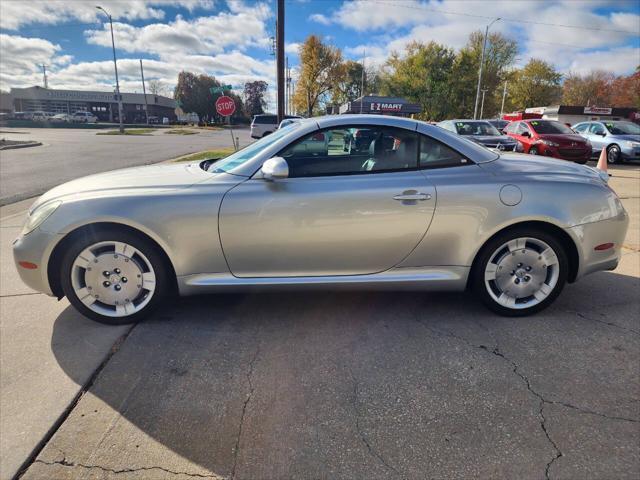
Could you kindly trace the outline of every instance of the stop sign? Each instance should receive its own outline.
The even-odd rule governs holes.
[[[227,96],[221,96],[216,100],[215,105],[217,113],[222,116],[229,116],[233,114],[236,110],[235,103],[233,99]]]

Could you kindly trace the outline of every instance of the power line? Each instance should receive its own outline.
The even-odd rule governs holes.
[[[640,31],[635,31],[635,32],[624,30],[611,29],[596,27],[582,26],[566,24],[558,24],[534,21],[501,17],[501,21],[516,23],[520,23],[576,29],[620,33],[632,35],[640,35]],[[459,12],[448,11],[419,6],[407,5],[403,5],[400,3],[391,3],[380,0],[367,0],[375,3],[409,9],[435,12],[447,15],[454,15],[487,19],[492,19],[496,16],[490,16]]]

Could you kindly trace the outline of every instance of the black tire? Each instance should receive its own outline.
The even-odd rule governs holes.
[[[172,270],[156,245],[140,235],[115,227],[109,227],[96,230],[84,230],[81,234],[77,234],[68,247],[63,257],[61,265],[61,284],[63,292],[73,306],[83,315],[93,320],[104,324],[117,325],[135,323],[146,317],[158,308],[166,299],[174,294]],[[71,277],[73,263],[80,253],[89,246],[106,241],[115,241],[127,243],[140,251],[148,260],[151,264],[155,273],[155,289],[150,301],[140,310],[130,315],[121,317],[114,317],[103,315],[88,308],[78,297],[73,287]]]
[[[541,311],[550,305],[556,299],[563,289],[567,279],[569,266],[567,253],[561,242],[553,235],[539,228],[522,227],[509,230],[497,235],[485,244],[476,258],[471,274],[471,287],[474,294],[492,311],[502,316],[513,317],[520,317],[534,314]],[[558,260],[559,274],[555,285],[552,290],[544,300],[530,307],[524,308],[508,308],[498,303],[489,292],[485,280],[485,269],[497,249],[508,241],[523,237],[537,239],[542,241],[552,248]]]
[[[620,148],[618,145],[614,144],[607,147],[607,162],[610,164],[616,164],[620,162],[621,152],[620,153]]]
[[[529,149],[528,153],[532,155],[539,155],[539,153],[537,147],[533,146]]]
[[[262,138],[263,138],[271,134],[273,132],[268,131],[266,132],[264,132],[263,136],[262,134]]]

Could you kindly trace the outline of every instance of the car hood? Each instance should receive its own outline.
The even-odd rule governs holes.
[[[576,134],[540,134],[537,136],[541,139],[544,139],[552,141],[557,143],[561,145],[571,145],[571,143],[575,142],[581,145],[585,144],[586,142],[585,138],[580,135]]]
[[[46,202],[63,199],[67,200],[87,196],[112,196],[124,192],[136,191],[142,193],[174,190],[184,188],[206,181],[214,181],[223,177],[227,178],[230,174],[215,174],[207,172],[201,169],[198,164],[157,164],[123,169],[87,176],[65,183],[50,190],[41,196],[32,206],[31,210]]]
[[[502,143],[514,143],[517,141],[510,136],[504,135],[497,136],[495,135],[475,135],[471,136],[466,136],[464,137],[477,142],[484,143],[497,143],[498,141]]]
[[[599,179],[599,174],[595,169],[564,160],[559,160],[551,158],[510,152],[508,153],[501,153],[498,160],[485,164],[491,167],[492,173],[502,175],[556,175],[567,176],[572,178]]]
[[[640,135],[630,134],[627,134],[623,135],[610,135],[609,138],[617,140],[624,140],[640,142]]]

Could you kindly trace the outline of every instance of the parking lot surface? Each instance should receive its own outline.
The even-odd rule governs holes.
[[[97,135],[101,130],[79,129],[23,129],[2,127],[1,137],[14,140],[33,140],[42,142],[42,146],[0,152],[0,169],[2,173],[2,190],[0,194],[0,206],[41,194],[57,185],[82,176],[127,167],[155,163],[189,153],[231,146],[231,139],[229,130],[199,130],[195,135],[180,135],[166,134],[167,129],[158,129],[150,135]],[[234,133],[239,139],[240,145],[244,146],[251,142],[248,128],[234,129]]]
[[[23,474],[23,479],[172,479],[205,478],[269,479],[298,478],[367,479],[405,478],[508,479],[636,479],[640,474],[640,167],[629,165],[614,168],[611,182],[632,218],[620,266],[615,271],[595,273],[570,286],[550,308],[532,317],[513,319],[492,315],[467,294],[409,292],[335,292],[214,295],[180,300],[136,327],[107,328],[82,318],[67,303],[29,292],[19,281],[8,259],[11,238],[18,233],[16,215],[2,220],[2,382],[2,452],[2,478],[10,478],[49,429],[56,431]],[[59,427],[49,420],[61,414]]]

